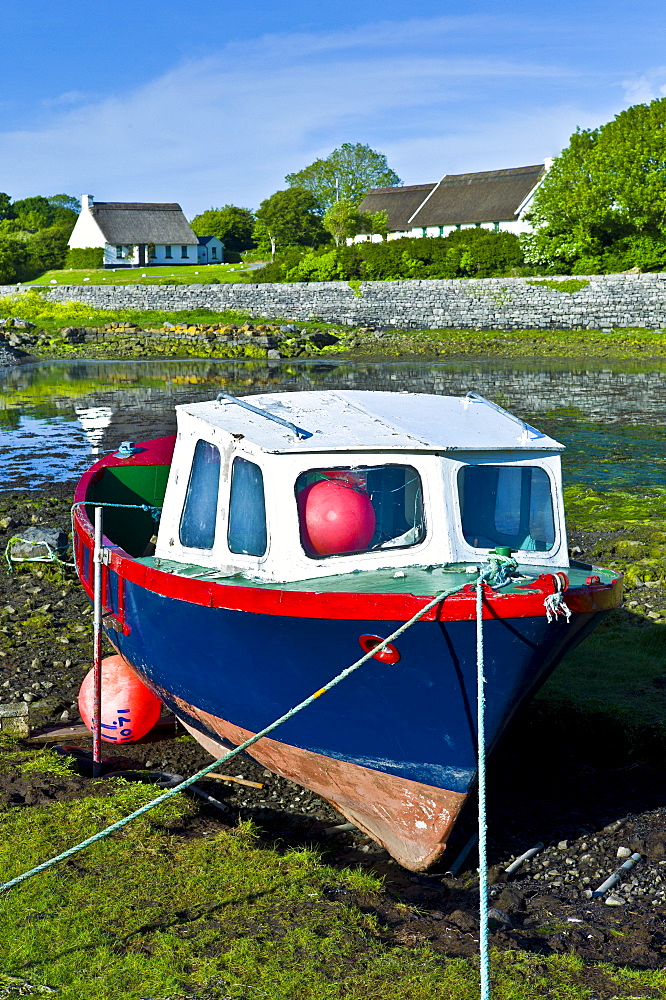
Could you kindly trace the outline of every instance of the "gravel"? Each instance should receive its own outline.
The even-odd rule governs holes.
[[[494,947],[577,954],[588,961],[602,961],[640,968],[662,968],[666,962],[666,769],[661,758],[628,763],[614,737],[598,725],[580,726],[573,739],[572,722],[536,702],[514,728],[490,762],[488,780],[491,940]],[[209,779],[201,782],[201,789],[224,804],[223,812],[203,800],[185,835],[196,836],[252,818],[266,843],[279,850],[301,845],[315,845],[331,866],[359,866],[384,878],[385,891],[362,903],[365,909],[375,912],[388,939],[403,945],[429,944],[450,955],[472,955],[478,950],[478,882],[474,850],[454,878],[447,871],[474,832],[477,816],[472,796],[453,833],[442,865],[424,875],[402,870],[383,849],[355,829],[330,829],[344,823],[344,817],[312,793],[268,771],[247,756],[230,760],[227,773],[262,784],[260,789]],[[75,579],[52,579],[40,568],[8,574],[3,561],[0,570],[0,703],[29,702],[33,727],[78,721],[77,690],[91,663],[91,617],[88,602]],[[67,528],[72,483],[52,487],[49,496],[26,490],[0,494],[0,548],[17,530],[32,524]],[[139,743],[108,750],[123,768],[144,768],[190,775],[211,759],[181,728],[176,738],[158,739],[150,735]],[[0,777],[0,808],[24,808],[95,791],[95,784],[85,778],[54,779],[37,774]],[[604,896],[593,898],[593,892],[635,852],[641,858]],[[504,868],[539,841],[546,845],[509,876]]]

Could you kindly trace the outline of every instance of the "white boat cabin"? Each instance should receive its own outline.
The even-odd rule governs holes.
[[[510,547],[522,566],[566,568],[569,564],[563,509],[560,460],[562,445],[475,393],[460,397],[393,392],[338,390],[268,394],[237,398],[222,394],[214,401],[177,407],[178,432],[154,556],[267,582],[284,583],[364,570],[481,562],[495,547]]]

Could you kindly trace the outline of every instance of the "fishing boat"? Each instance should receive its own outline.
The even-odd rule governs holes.
[[[481,604],[485,659],[485,733],[490,752],[515,714],[558,664],[622,600],[619,574],[569,560],[563,506],[559,443],[476,393],[455,397],[411,393],[340,390],[229,396],[177,407],[177,435],[129,444],[95,462],[78,483],[74,509],[75,560],[83,588],[93,598],[93,507],[103,505],[102,589],[105,633],[128,664],[215,758],[257,733],[365,653],[376,651],[355,673],[248,750],[260,764],[322,796],[408,869],[424,870],[441,856],[451,829],[475,781],[477,766],[477,578],[485,573]],[[439,596],[447,593],[393,643],[377,645]],[[500,563],[503,573],[493,579],[486,567]]]

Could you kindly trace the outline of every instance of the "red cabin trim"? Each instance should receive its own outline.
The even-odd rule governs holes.
[[[248,587],[186,578],[139,563],[105,537],[102,543],[111,551],[110,568],[119,575],[119,601],[126,580],[167,598],[209,607],[275,616],[348,620],[406,621],[431,601],[434,595],[418,596],[405,593],[378,593],[306,592],[270,587]],[[547,573],[522,588],[522,593],[503,593],[485,587],[483,615],[485,619],[539,617],[545,615],[544,598],[557,589],[553,574]],[[621,577],[617,577],[610,584],[592,583],[566,590],[566,603],[574,614],[596,612],[617,607],[621,599]],[[470,621],[476,618],[475,586],[472,582],[424,615],[423,621]],[[93,527],[82,505],[74,508],[76,562],[84,589],[92,599],[92,572],[89,579],[83,577],[83,546],[90,548],[92,563]],[[129,460],[134,465],[170,464],[175,442],[175,435],[137,444],[142,450]],[[106,456],[93,465],[80,480],[75,495],[75,502],[86,500],[87,492],[93,478],[102,468],[128,464],[128,460]],[[123,593],[123,610],[117,614],[125,629]]]

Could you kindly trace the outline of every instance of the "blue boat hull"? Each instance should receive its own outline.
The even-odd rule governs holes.
[[[407,867],[425,867],[444,846],[438,823],[429,823],[437,842],[408,849],[389,843],[390,835],[377,833],[376,823],[338,786],[351,783],[357,791],[368,781],[377,796],[377,777],[382,776],[385,797],[395,794],[390,789],[410,788],[414,823],[420,823],[414,800],[425,795],[440,809],[447,834],[476,776],[476,623],[472,621],[420,621],[396,641],[401,661],[393,666],[373,659],[325,696],[279,728],[275,740],[262,740],[249,751],[264,763],[325,795],[342,811],[388,847]],[[120,653],[211,751],[255,733],[331,679],[360,655],[359,637],[365,633],[387,636],[403,622],[317,619],[258,614],[203,606],[159,595],[126,580],[124,614],[131,627],[127,635],[108,632]],[[563,655],[599,623],[599,613],[576,614],[569,625],[561,619],[549,624],[545,616],[484,620],[485,667],[487,699],[486,732],[491,749],[516,710],[540,686]],[[335,764],[334,791],[328,790],[330,771]]]

